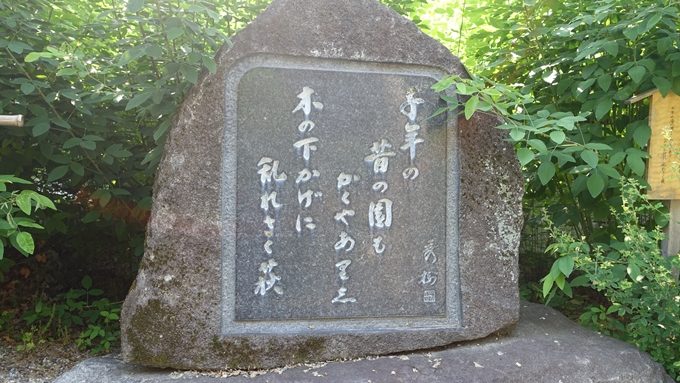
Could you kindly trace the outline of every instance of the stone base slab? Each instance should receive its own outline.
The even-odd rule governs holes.
[[[55,383],[94,382],[101,383],[166,383],[299,382],[477,382],[529,383],[534,382],[572,383],[615,382],[638,383],[674,383],[662,367],[646,354],[627,344],[580,327],[553,309],[540,305],[522,302],[520,322],[508,336],[494,336],[478,341],[455,345],[449,348],[373,358],[302,365],[259,371],[240,371],[198,372],[149,369],[128,364],[113,356],[88,359],[57,379]]]

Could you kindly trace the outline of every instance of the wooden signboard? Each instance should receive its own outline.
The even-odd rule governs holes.
[[[652,94],[650,109],[650,125],[652,132],[649,145],[649,151],[650,157],[648,163],[647,180],[650,185],[648,195],[649,199],[664,200],[680,200],[680,97],[671,92],[665,98],[657,91]]]
[[[638,96],[631,99],[630,102],[637,102],[651,95],[649,123],[651,128],[651,136],[648,150],[650,156],[647,166],[647,181],[650,186],[648,192],[649,199],[669,201],[670,221],[662,249],[665,255],[674,255],[680,253],[680,96],[670,92],[664,97],[657,89]]]

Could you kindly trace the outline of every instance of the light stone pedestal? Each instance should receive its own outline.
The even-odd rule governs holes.
[[[302,365],[252,372],[229,371],[208,373],[184,372],[143,368],[123,363],[120,359],[110,356],[86,360],[54,382],[61,383],[95,382],[100,383],[164,383],[301,382],[441,382],[457,383],[487,382],[520,383],[545,382],[580,383],[605,382],[640,383],[674,383],[662,367],[646,354],[627,344],[582,328],[551,308],[535,304],[522,302],[520,322],[508,336],[495,336],[446,348],[428,351],[347,361]]]

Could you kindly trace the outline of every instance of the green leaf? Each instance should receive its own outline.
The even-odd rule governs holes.
[[[39,229],[43,229],[45,228],[32,220],[27,218],[17,218],[16,221],[18,227],[25,227]]]
[[[607,41],[603,46],[604,50],[609,54],[615,58],[618,54],[619,50],[619,46],[617,41]]]
[[[134,96],[127,104],[125,110],[128,111],[135,108],[139,106],[145,102],[153,95],[153,91],[145,91]]]
[[[81,281],[81,286],[86,290],[92,289],[91,288],[93,283],[91,278],[89,275],[85,275]]]
[[[625,158],[627,153],[623,152],[617,152],[611,156],[609,160],[609,165],[611,166],[615,166],[622,162]]]
[[[32,206],[30,194],[25,191],[21,192],[18,196],[17,194],[16,201],[15,199],[17,205],[24,214],[29,215],[30,215]]]
[[[541,163],[538,169],[538,176],[541,184],[546,185],[554,176],[556,172],[555,165],[550,161],[545,161]]]
[[[561,131],[552,131],[550,134],[550,139],[557,144],[561,144],[565,141],[566,137],[565,133]]]
[[[647,70],[646,67],[645,67],[641,65],[637,65],[628,70],[628,73],[632,80],[636,83],[640,83],[642,80]]]
[[[102,208],[106,206],[110,201],[112,197],[112,193],[108,190],[100,189],[100,190],[97,194],[99,198],[99,204]]]
[[[217,66],[213,58],[208,56],[203,56],[202,59],[203,66],[207,69],[208,69],[209,73],[214,74],[216,73],[217,67]]]
[[[643,176],[645,171],[645,164],[640,156],[635,154],[629,153],[626,158],[626,162],[633,172],[639,176]]]
[[[664,97],[668,94],[672,87],[672,83],[668,79],[661,77],[653,77],[652,81],[657,88]]]
[[[53,210],[57,210],[53,202],[47,197],[37,193],[33,193],[32,196],[33,200],[37,202],[38,207],[46,207]]]
[[[554,283],[554,279],[550,274],[543,279],[542,291],[543,297],[547,297],[549,294],[551,290]]]
[[[177,38],[183,35],[184,33],[184,29],[180,27],[172,27],[167,30],[166,34],[169,40],[172,40]]]
[[[648,143],[651,135],[651,131],[650,127],[646,124],[637,127],[634,132],[633,137],[636,144],[642,148],[644,148]]]
[[[629,27],[623,31],[624,36],[625,36],[630,40],[635,40],[638,36],[640,33],[640,32],[639,28],[631,26]]]
[[[558,267],[561,272],[567,277],[569,277],[572,272],[574,268],[574,258],[571,256],[564,256],[558,259]]]
[[[192,84],[196,84],[198,81],[198,70],[192,66],[183,66],[180,71],[184,76],[187,80],[189,82]]]
[[[145,0],[129,0],[127,6],[127,11],[130,12],[137,12],[142,9],[145,3]]]
[[[25,50],[31,50],[32,48],[31,46],[25,43],[18,41],[14,40],[16,41],[12,41],[7,45],[8,49],[17,54],[21,54]]]
[[[470,121],[470,119],[477,109],[477,106],[479,102],[479,98],[477,95],[473,95],[475,96],[470,97],[465,104],[464,113],[466,119]]]
[[[0,230],[7,231],[11,231],[15,229],[17,227],[16,222],[15,220],[11,221],[13,222],[11,223],[6,220],[2,218],[0,218]]]
[[[95,150],[96,148],[96,142],[92,141],[84,140],[82,140],[79,145],[83,148],[87,150]]]
[[[598,163],[597,170],[599,171],[608,177],[615,179],[620,179],[620,175],[618,171],[613,167],[609,165],[600,163],[599,165]]]
[[[615,312],[619,309],[621,305],[617,303],[613,303],[606,311],[606,315],[609,315]]]
[[[91,211],[89,212],[80,220],[84,223],[90,223],[95,221],[100,217],[100,213],[96,211]]]
[[[4,256],[4,244],[1,240],[0,242],[0,260],[2,260]]]
[[[595,111],[595,116],[597,120],[600,120],[608,114],[613,104],[613,100],[609,97],[608,96],[604,96],[597,101]]]
[[[49,172],[48,177],[48,182],[50,182],[58,180],[65,176],[68,171],[69,167],[67,165],[63,165],[55,168],[51,171]]]
[[[78,137],[72,137],[65,141],[63,145],[61,146],[65,149],[69,149],[74,147],[79,146],[82,141],[82,139]]]
[[[532,139],[527,141],[528,144],[542,154],[547,152],[548,150],[544,142],[538,139]]]
[[[43,122],[36,124],[32,129],[32,136],[37,137],[44,134],[48,132],[50,128],[50,126],[49,122]]]
[[[581,158],[593,169],[597,167],[599,161],[599,157],[598,154],[591,150],[584,150],[581,154]]]
[[[24,184],[28,185],[33,183],[29,181],[21,178],[16,177],[12,175],[0,175],[0,182],[7,183],[11,183]]]
[[[663,16],[663,14],[659,12],[660,13],[654,13],[648,20],[646,24],[646,30],[650,30],[651,29],[658,24],[661,20]]]
[[[102,137],[97,135],[89,134],[84,136],[83,135],[83,139],[89,141],[102,142],[106,140]]]
[[[605,184],[604,180],[601,175],[597,172],[593,172],[588,178],[586,184],[589,192],[592,197],[595,198],[604,190]]]
[[[63,89],[59,91],[60,95],[72,100],[77,101],[81,98],[80,97],[77,92],[73,89]]]
[[[531,162],[535,157],[535,155],[533,151],[527,148],[521,148],[517,150],[517,155],[521,165],[524,166]]]
[[[171,120],[165,120],[160,124],[154,132],[153,134],[153,138],[156,143],[158,143],[160,138],[162,138],[165,134],[169,128],[171,124]],[[511,134],[512,136],[512,131]]]
[[[610,151],[614,149],[610,146],[605,144],[599,143],[587,143],[584,147],[588,149],[595,150]]]
[[[627,274],[636,282],[641,282],[644,277],[641,273],[639,266],[637,264],[630,262],[626,270]]]
[[[27,63],[35,62],[43,57],[51,57],[52,55],[48,53],[42,52],[29,52],[31,53],[27,54],[24,60]]]
[[[572,288],[569,282],[566,282],[562,288],[562,290],[564,293],[566,295],[571,298],[573,297],[573,293]]]
[[[153,44],[146,47],[145,54],[150,57],[155,58],[159,58],[163,55],[163,51],[161,46],[156,44]]]
[[[56,72],[56,76],[62,77],[66,76],[70,76],[74,75],[78,73],[78,71],[76,68],[72,68],[68,67],[69,68],[63,68],[59,70]]]
[[[612,77],[610,74],[606,73],[598,77],[597,82],[599,87],[604,91],[608,91],[612,81]]]
[[[19,232],[16,236],[15,240],[19,250],[20,250],[28,254],[33,254],[35,247],[34,241],[30,233],[24,232]]]
[[[35,92],[35,87],[32,83],[28,82],[24,82],[26,83],[22,83],[20,88],[23,94],[24,93],[26,95],[32,94],[34,90]]]
[[[84,166],[77,162],[71,162],[69,166],[72,171],[76,174],[80,176],[84,176],[85,171]]]

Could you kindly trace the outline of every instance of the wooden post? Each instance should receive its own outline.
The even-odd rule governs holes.
[[[23,115],[0,115],[0,126],[22,127],[23,127],[24,123]]]
[[[680,253],[680,200],[671,200],[669,206],[670,217],[669,224],[666,230],[666,238],[662,244],[662,251],[664,256],[674,256]]]

